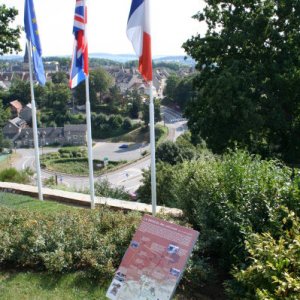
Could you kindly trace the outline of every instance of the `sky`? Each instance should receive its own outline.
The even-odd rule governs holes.
[[[204,8],[204,0],[150,0],[151,6],[151,20],[152,50],[153,56],[170,55],[185,55],[184,51],[181,47],[183,43],[193,35],[202,34],[206,31],[204,24],[190,18],[195,14]],[[127,20],[131,3],[131,0],[87,0],[88,12],[88,40],[90,53],[134,54],[133,49],[126,35],[126,28]],[[73,39],[72,30],[75,4],[75,0],[34,0],[34,4],[36,13],[42,47],[43,52],[43,56],[67,55],[71,55],[73,47]],[[24,4],[24,0],[0,0],[0,4],[4,4],[9,7],[16,7],[19,12],[14,25],[23,25]],[[25,38],[23,33],[20,42],[23,50],[25,46]]]

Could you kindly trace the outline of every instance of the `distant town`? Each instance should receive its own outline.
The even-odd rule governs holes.
[[[99,103],[105,103],[109,108],[110,104],[109,101],[114,102],[113,97],[122,98],[121,102],[123,109],[111,110],[107,109],[103,110],[106,115],[111,115],[117,112],[124,116],[128,113],[128,117],[138,120],[141,116],[141,103],[138,104],[137,113],[128,111],[128,107],[137,101],[128,95],[138,95],[138,101],[143,101],[143,95],[148,95],[148,90],[140,74],[137,69],[137,62],[133,60],[134,56],[126,55],[96,54],[92,54],[90,60],[90,70],[91,74],[101,68],[110,78],[109,86],[100,91],[95,87],[96,93],[99,98]],[[76,91],[71,94],[71,99],[66,99],[67,103],[67,107],[63,107],[63,111],[71,113],[75,115],[81,114],[81,122],[77,119],[75,123],[68,119],[57,121],[53,119],[45,120],[45,115],[57,115],[55,109],[51,111],[44,100],[38,101],[38,109],[44,112],[40,118],[39,130],[40,142],[43,145],[50,145],[54,144],[63,145],[86,145],[86,127],[83,115],[85,111],[84,101],[79,101]],[[9,96],[4,103],[5,108],[9,108],[10,115],[6,123],[3,127],[3,134],[4,138],[10,141],[12,146],[16,148],[23,147],[33,147],[33,134],[31,126],[32,114],[30,100],[26,94],[26,99],[19,98],[13,99]],[[180,78],[188,77],[195,72],[194,63],[193,59],[180,56],[168,56],[154,59],[153,94],[156,99],[163,99],[167,81],[170,75]],[[9,93],[12,86],[21,82],[29,84],[29,74],[28,55],[26,50],[24,57],[18,56],[2,56],[0,62],[0,89]],[[53,83],[63,83],[67,85],[70,63],[70,58],[66,57],[51,57],[44,59],[44,65],[47,81]],[[92,110],[96,113],[102,110],[94,105]],[[110,88],[114,88],[116,92],[112,97]],[[63,81],[57,81],[57,75],[63,77]],[[101,136],[97,131],[94,136]]]

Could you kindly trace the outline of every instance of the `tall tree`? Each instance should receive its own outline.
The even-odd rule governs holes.
[[[1,98],[0,100],[0,149],[1,151],[4,146],[4,141],[2,129],[5,124],[7,121],[9,117],[9,111],[4,109],[3,104]]]
[[[71,92],[68,86],[68,85],[62,83],[60,84],[53,84],[49,85],[48,102],[47,108],[52,110],[53,117],[53,121],[55,122],[57,126],[63,126],[65,122],[67,119],[67,103],[70,103],[71,99]]]
[[[90,93],[90,101],[93,108],[96,104],[100,103],[102,93],[104,93],[108,91],[110,87],[112,87],[113,83],[113,79],[109,73],[102,68],[97,68],[99,69],[93,70],[90,73],[89,81]],[[75,94],[77,101],[78,99],[79,104],[85,104],[85,82],[81,82],[75,90]]]
[[[174,101],[175,97],[175,92],[178,85],[180,81],[180,79],[176,74],[172,74],[167,78],[166,85],[164,91],[164,95],[169,98],[169,99]]]
[[[226,148],[237,144],[264,155],[279,156],[290,162],[295,162],[299,160],[300,142],[300,50],[300,1],[288,0],[230,0],[226,1],[214,0],[206,0],[207,5],[202,13],[201,11],[194,17],[200,21],[205,21],[208,27],[205,36],[194,36],[184,44],[185,51],[197,61],[197,69],[201,72],[195,81],[198,96],[189,102],[186,114],[189,119],[188,123],[194,138],[199,135],[207,141],[208,146],[217,152],[221,152]]]
[[[128,93],[127,97],[129,108],[129,116],[134,119],[140,118],[139,117],[139,112],[141,111],[142,105],[142,98],[138,91],[134,90],[134,91]]]
[[[6,54],[9,53],[13,53],[13,50],[17,52],[21,50],[18,40],[20,36],[20,31],[21,33],[20,27],[14,28],[9,27],[14,20],[18,12],[15,8],[9,8],[5,5],[0,5],[0,55]]]

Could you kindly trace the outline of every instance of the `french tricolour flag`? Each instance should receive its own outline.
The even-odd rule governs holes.
[[[151,43],[150,25],[149,2],[151,0],[132,0],[132,2],[127,25],[127,36],[132,43],[134,49],[136,54],[139,58],[139,70],[142,75],[146,81],[152,81],[152,66]]]

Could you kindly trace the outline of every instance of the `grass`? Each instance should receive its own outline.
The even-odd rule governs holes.
[[[32,211],[37,211],[47,213],[53,213],[57,212],[74,210],[80,208],[77,208],[58,203],[49,201],[40,201],[36,199],[32,198],[28,196],[18,195],[8,193],[0,192],[0,206],[1,206],[13,209],[22,210],[24,209]]]
[[[5,300],[16,300],[20,299],[25,300],[35,300],[56,299],[65,300],[98,299],[108,299],[104,296],[109,285],[102,286],[85,278],[84,272],[79,272],[71,274],[65,274],[61,275],[57,274],[42,273],[6,271],[0,271],[0,299]]]
[[[150,139],[149,130],[146,130],[145,127],[140,127],[130,132],[120,136],[111,138],[109,141],[114,142],[126,142],[141,143],[145,142],[149,143]],[[168,128],[158,124],[154,127],[156,127],[156,133],[155,131],[157,141],[163,140],[167,137],[168,133]]]
[[[73,175],[78,175],[87,176],[89,168],[88,163],[88,158],[72,158],[68,159],[46,160],[42,160],[47,169],[56,172],[61,173],[65,173]],[[99,161],[94,161],[94,174],[96,175],[100,175],[108,171],[125,163],[127,162],[125,161],[109,161],[107,166],[105,167],[100,167],[97,165],[102,163]]]
[[[0,171],[8,168],[11,168],[12,165],[14,160],[18,157],[18,154],[14,153],[12,154],[10,154],[4,157],[3,156],[1,160],[0,158]]]
[[[149,136],[148,132],[143,129],[143,126],[132,131],[122,135],[109,139],[110,142],[126,142],[139,143],[148,142],[149,140]]]

